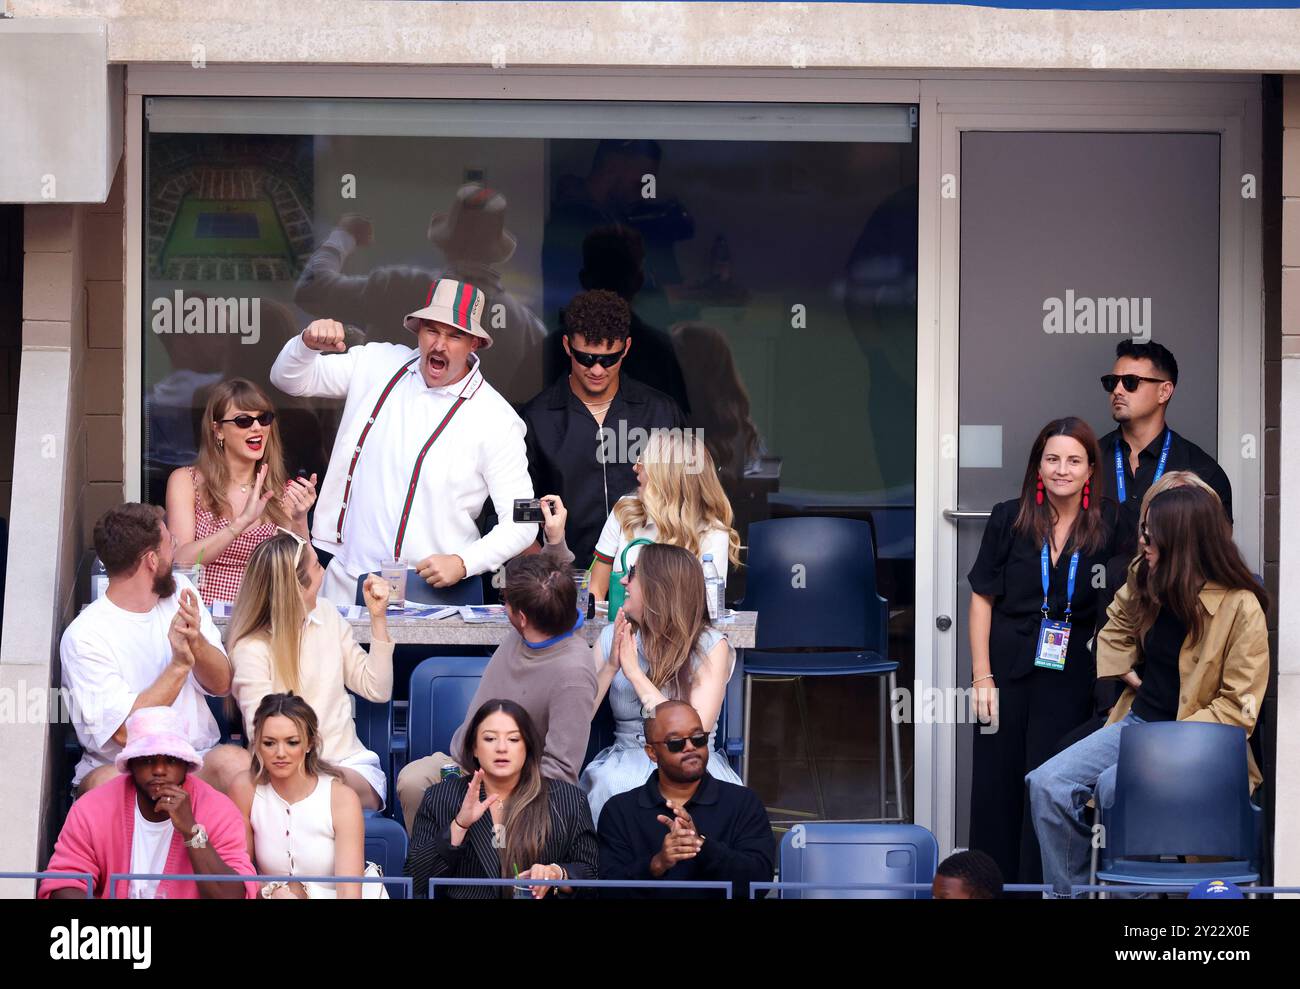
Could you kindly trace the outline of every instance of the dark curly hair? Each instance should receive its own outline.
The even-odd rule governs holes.
[[[936,875],[961,880],[971,892],[971,897],[977,899],[1001,899],[1004,880],[996,861],[985,852],[975,849],[969,849],[951,855],[938,865]]]
[[[631,311],[626,301],[615,292],[603,289],[592,289],[577,294],[564,309],[563,320],[565,333],[569,335],[580,334],[588,345],[621,344],[629,337],[631,322]]]

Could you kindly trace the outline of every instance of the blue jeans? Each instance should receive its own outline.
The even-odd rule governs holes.
[[[1142,719],[1130,713],[1118,723],[1103,727],[1047,761],[1026,776],[1033,822],[1041,850],[1044,882],[1051,885],[1055,896],[1070,897],[1072,885],[1085,885],[1089,882],[1093,836],[1087,803],[1094,798],[1098,807],[1108,807],[1113,803],[1120,738],[1123,726],[1143,723]]]

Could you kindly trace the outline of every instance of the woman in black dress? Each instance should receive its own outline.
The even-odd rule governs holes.
[[[1098,588],[1105,583],[1105,563],[1114,552],[1117,511],[1112,501],[1099,499],[1090,483],[1100,455],[1094,431],[1082,419],[1067,417],[1046,424],[1033,445],[1019,498],[996,504],[986,527],[979,554],[968,576],[972,590],[969,616],[974,706],[981,722],[974,733],[970,845],[992,855],[1008,882],[1039,882],[1041,864],[1028,813],[1024,776],[1054,754],[1059,740],[1091,715],[1095,667],[1088,646],[1098,624]]]

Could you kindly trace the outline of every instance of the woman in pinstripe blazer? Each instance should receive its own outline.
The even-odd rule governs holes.
[[[544,744],[531,718],[521,706],[509,700],[495,699],[485,702],[474,715],[465,734],[459,765],[475,769],[472,778],[456,777],[429,787],[418,810],[405,871],[414,881],[415,896],[427,897],[430,877],[565,879],[596,878],[597,842],[587,799],[579,788],[565,781],[544,778],[539,767]],[[489,899],[513,896],[511,887],[443,886],[440,894],[450,898]],[[561,895],[572,892],[568,887],[536,886],[531,894],[538,899],[555,890]]]

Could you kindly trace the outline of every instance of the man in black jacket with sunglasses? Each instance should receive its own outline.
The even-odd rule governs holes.
[[[1216,491],[1231,523],[1232,519],[1231,483],[1218,463],[1198,446],[1175,432],[1166,424],[1166,411],[1178,381],[1178,363],[1168,349],[1158,343],[1136,343],[1126,339],[1116,347],[1116,361],[1111,373],[1102,376],[1102,387],[1108,392],[1112,416],[1119,427],[1099,439],[1101,459],[1093,478],[1100,494],[1111,497],[1121,505],[1121,524],[1124,528],[1124,548],[1129,558],[1136,550],[1138,516],[1144,494],[1165,472],[1191,470]]]
[[[713,778],[707,771],[709,738],[694,707],[682,700],[669,700],[658,704],[644,721],[644,741],[647,754],[657,767],[642,786],[613,796],[601,810],[598,827],[598,873],[601,879],[644,881],[731,881],[735,900],[747,899],[750,883],[772,881],[777,846],[763,801],[749,788]],[[722,898],[717,890],[665,889],[606,889],[602,895],[620,897]]]
[[[564,311],[563,347],[570,363],[566,374],[527,403],[521,413],[526,425],[525,443],[534,490],[557,493],[570,511],[566,536],[577,566],[589,566],[601,530],[618,498],[637,489],[634,464],[652,429],[684,426],[681,410],[669,396],[622,373],[623,364],[635,342],[630,333],[632,313],[624,298],[608,290],[590,290],[577,294]]]
[[[1108,393],[1112,416],[1119,427],[1099,439],[1100,459],[1092,476],[1098,493],[1120,503],[1118,554],[1107,563],[1107,582],[1100,599],[1100,623],[1105,623],[1105,609],[1126,578],[1127,566],[1138,549],[1138,523],[1143,496],[1160,477],[1171,471],[1192,471],[1217,492],[1228,518],[1232,522],[1231,484],[1221,466],[1200,447],[1173,431],[1166,423],[1166,411],[1178,382],[1178,364],[1172,353],[1159,343],[1124,340],[1116,346],[1116,360],[1111,372],[1101,377],[1102,388]],[[1114,680],[1099,680],[1094,693],[1098,715],[1106,713],[1122,693],[1123,684]],[[1100,727],[1091,722],[1083,727]]]

